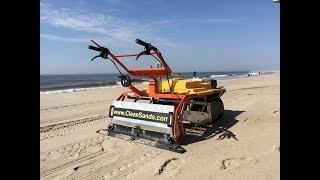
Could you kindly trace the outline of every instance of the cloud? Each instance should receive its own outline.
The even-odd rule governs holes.
[[[43,38],[51,40],[53,40],[67,42],[83,42],[87,43],[91,40],[88,38],[89,39],[83,38],[75,38],[63,37],[51,34],[40,34],[40,37]]]
[[[66,37],[53,34],[40,33],[40,37],[44,39],[62,42],[71,43],[82,43],[89,44],[91,43],[90,40],[95,40],[99,44],[103,46],[108,46],[112,45],[112,47],[122,47],[130,45],[134,45],[134,41],[132,39],[131,41],[133,42],[124,42],[115,40],[111,38],[101,37],[96,37],[98,36],[92,37],[75,37],[77,38],[71,37]]]
[[[141,34],[148,34],[151,28],[136,22],[127,20],[122,18],[118,18],[110,15],[105,15],[97,13],[82,13],[76,12],[69,8],[53,9],[50,5],[46,4],[40,3],[40,20],[48,23],[53,26],[57,27],[61,27],[83,32],[92,33],[109,36],[116,39],[122,39],[135,37]]]
[[[156,26],[160,24],[173,23],[173,20],[163,20],[153,21],[153,23],[147,22],[144,23],[129,19],[116,17],[111,15],[98,13],[91,13],[84,11],[75,11],[69,8],[64,8],[56,9],[51,6],[53,5],[42,3],[40,1],[40,21],[47,23],[53,27],[64,28],[79,32],[82,32],[81,36],[86,36],[79,38],[67,37],[63,37],[59,35],[50,34],[42,32],[41,37],[52,40],[68,42],[89,42],[90,38],[85,37],[94,37],[99,41],[111,43],[115,46],[132,45],[134,44],[134,40],[138,37],[145,40],[149,40],[156,42],[160,45],[171,47],[179,45],[177,43],[173,43],[167,38],[156,35],[151,26]],[[108,2],[112,3],[112,0]]]

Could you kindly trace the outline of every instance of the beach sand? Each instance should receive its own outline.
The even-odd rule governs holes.
[[[274,72],[273,74],[225,80],[218,80],[218,84],[226,87],[227,91],[222,97],[225,107],[224,117],[216,122],[213,126],[203,129],[190,129],[183,146],[186,150],[185,154],[180,154],[148,146],[131,141],[107,136],[105,129],[111,120],[106,116],[110,103],[126,88],[112,88],[66,93],[40,95],[40,179],[182,179],[280,179],[280,72]]]

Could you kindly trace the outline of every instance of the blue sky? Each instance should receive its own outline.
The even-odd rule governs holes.
[[[151,43],[160,49],[167,62],[175,72],[195,71],[270,70],[279,69],[280,59],[280,4],[275,4],[270,0],[203,0],[199,1],[183,0],[82,0],[72,1],[56,0],[52,1],[42,0],[40,6],[40,74],[67,74],[90,73],[112,73],[117,71],[112,63],[101,59],[91,62],[90,59],[97,54],[87,49],[91,39],[95,40],[110,49],[114,53],[139,52],[144,49],[134,42],[137,37]],[[156,63],[152,58],[145,57],[138,61],[131,59],[124,59],[129,66],[149,66]]]

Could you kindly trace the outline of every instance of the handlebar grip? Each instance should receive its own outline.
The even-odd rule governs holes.
[[[89,45],[88,49],[89,47],[89,49],[97,51],[101,51],[100,48]]]
[[[150,43],[147,43],[137,38],[135,41],[136,43],[146,47],[150,45]]]

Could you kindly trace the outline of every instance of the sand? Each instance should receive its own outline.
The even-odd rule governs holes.
[[[113,88],[67,93],[40,95],[40,165],[40,179],[280,179],[280,73],[276,72],[272,74],[234,79],[219,80],[218,84],[226,87],[227,91],[222,97],[225,107],[224,117],[218,121],[213,126],[203,129],[188,129],[189,134],[183,146],[187,151],[183,155],[133,142],[129,140],[115,138],[107,136],[105,129],[110,121],[106,114],[110,104],[125,88]]]

